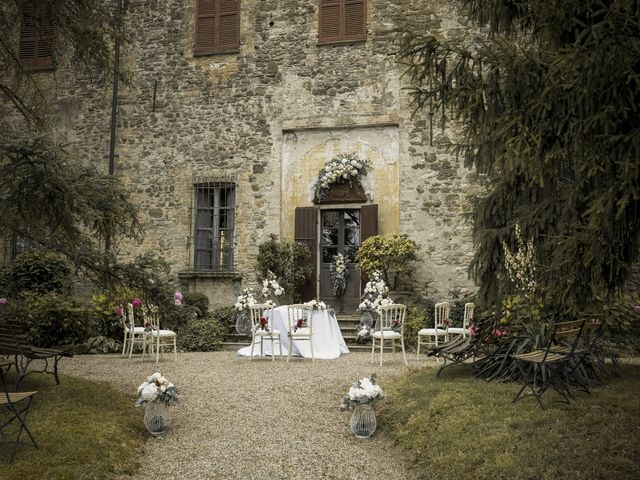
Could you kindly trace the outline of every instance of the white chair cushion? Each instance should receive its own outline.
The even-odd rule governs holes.
[[[143,334],[144,332],[144,327],[134,327],[134,329],[133,333],[136,334]]]
[[[299,328],[295,331],[291,330],[290,334],[293,336],[309,336],[311,332],[309,328],[307,327],[302,327],[304,328]]]
[[[381,338],[382,334],[385,339],[392,339],[401,338],[401,334],[398,332],[388,330],[384,330],[383,332],[379,331],[373,332],[372,337],[377,339]]]
[[[426,328],[419,330],[418,335],[422,336],[433,335],[443,336],[447,334],[446,330],[442,329],[429,328]]]
[[[459,334],[468,333],[468,330],[460,327],[450,327],[447,331],[451,334]]]
[[[257,330],[255,331],[255,335],[260,336],[269,336],[273,335],[277,336],[281,334],[279,330],[274,329],[269,331],[261,330]]]
[[[168,337],[177,335],[176,334],[176,333],[170,330],[160,330],[159,332],[154,330],[152,333],[153,336]]]

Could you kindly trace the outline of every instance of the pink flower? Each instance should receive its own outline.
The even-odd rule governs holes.
[[[122,316],[123,312],[123,308],[120,306],[115,306],[113,310],[116,315],[118,316]]]
[[[138,297],[137,297],[133,299],[132,304],[133,308],[139,308],[142,306],[142,302],[140,298]]]
[[[176,291],[174,295],[174,301],[175,305],[179,306],[182,304],[183,296],[180,291]]]
[[[0,298],[0,305],[4,305],[8,303],[7,299],[5,298]]]

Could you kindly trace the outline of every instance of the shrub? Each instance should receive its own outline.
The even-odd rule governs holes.
[[[387,285],[393,290],[397,290],[402,277],[411,275],[413,268],[409,263],[422,260],[417,255],[418,245],[406,235],[391,234],[373,236],[362,242],[356,257],[360,269],[368,275],[372,275],[373,271],[380,271]]]
[[[122,348],[122,342],[109,337],[101,336],[102,335],[89,338],[86,343],[89,353],[112,353],[121,352]]]
[[[199,318],[207,317],[209,310],[209,299],[205,294],[197,292],[188,292],[183,294],[183,304],[187,306],[194,307]]]
[[[413,349],[417,346],[417,334],[420,329],[425,328],[431,323],[433,323],[433,313],[431,313],[426,309],[419,307],[408,307],[405,320],[404,338],[405,342],[405,347]]]
[[[41,293],[57,292],[62,293],[68,292],[71,284],[70,280],[71,270],[68,263],[56,253],[36,250],[31,250],[18,255],[6,269],[3,275],[7,294],[14,297],[22,291]]]
[[[217,319],[208,317],[210,318],[198,318],[191,321],[181,328],[177,337],[178,348],[183,351],[215,351],[220,349],[224,336],[224,328]]]
[[[236,317],[237,313],[233,307],[217,307],[212,310],[209,314],[209,318],[212,318],[218,321],[223,328],[224,334],[235,333],[235,329]]]
[[[43,294],[23,293],[22,298],[17,307],[21,313],[19,318],[25,325],[31,343],[38,346],[47,347],[63,344],[82,343],[86,338],[87,310],[68,296],[53,292]]]
[[[261,278],[267,278],[269,270],[277,277],[279,284],[285,289],[285,296],[296,302],[301,301],[301,288],[307,280],[312,270],[312,265],[310,261],[310,253],[307,246],[298,242],[279,241],[276,235],[271,234],[267,241],[259,245],[259,251],[257,261],[257,270]]]

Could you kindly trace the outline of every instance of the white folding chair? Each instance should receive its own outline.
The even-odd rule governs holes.
[[[151,327],[151,331],[145,333],[144,338],[143,351],[142,358],[144,359],[147,347],[147,344],[150,348],[150,353],[152,356],[155,350],[156,362],[157,364],[164,348],[173,346],[175,360],[177,361],[177,338],[176,333],[171,330],[160,328],[160,320],[157,307],[151,305],[144,313],[144,319],[145,323],[149,323]]]
[[[407,363],[404,341],[404,326],[406,310],[405,306],[401,304],[392,304],[384,306],[378,308],[378,318],[372,336],[371,364],[374,362],[374,354],[377,340],[379,341],[380,353],[380,366],[382,366],[384,345],[384,340],[392,340],[392,351],[395,353],[395,340],[400,339],[405,366]]]
[[[287,306],[289,346],[288,349],[287,362],[291,359],[293,341],[309,341],[312,361],[315,361],[313,346],[313,309],[307,305],[301,304],[295,304]]]
[[[469,333],[469,321],[473,318],[474,312],[474,303],[466,303],[464,307],[464,311],[463,322],[462,327],[449,327],[448,330],[449,335],[462,335],[464,339]]]
[[[450,306],[449,302],[435,303],[434,314],[434,328],[424,328],[418,331],[417,358],[419,359],[421,344],[438,346],[440,336],[446,341],[448,340],[448,327],[450,310]],[[422,342],[422,337],[426,337],[426,341]]]
[[[134,344],[137,343],[141,345],[144,343],[144,327],[142,326],[135,327],[135,319],[133,305],[129,302],[127,305],[126,318],[125,320],[121,315],[121,320],[125,331],[124,336],[123,355],[126,348],[128,350],[129,358],[131,358]]]
[[[280,358],[282,359],[281,331],[272,328],[273,308],[270,304],[254,304],[249,307],[252,324],[252,338],[250,356],[250,361],[252,360],[255,346],[258,339],[260,346],[260,356],[263,356],[263,343],[266,337],[271,340],[271,351],[272,361],[275,361],[274,339],[279,347]]]

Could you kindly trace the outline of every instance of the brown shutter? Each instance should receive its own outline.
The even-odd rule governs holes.
[[[361,226],[360,237],[361,235],[360,244],[369,238],[378,234],[378,204],[371,204],[369,205],[362,205],[360,213]],[[367,275],[363,272],[361,272],[361,288],[364,289],[365,284],[369,279]]]
[[[198,0],[197,7],[196,34],[196,53],[209,53],[215,49],[216,18],[217,8],[216,9],[217,0]]]
[[[332,42],[341,40],[342,38],[341,18],[342,4],[344,0],[320,0],[319,17],[319,42]]]
[[[50,12],[37,12],[33,2],[29,1],[23,4],[22,13],[19,47],[19,60],[24,66],[33,68],[42,67],[48,67],[53,65],[53,49],[54,33],[52,20]]]
[[[297,207],[295,210],[295,241],[302,243],[308,246],[310,253],[310,262],[312,266],[312,272],[307,282],[303,287],[301,292],[303,300],[308,300],[316,297],[317,261],[317,208],[313,207]]]
[[[345,0],[344,9],[344,27],[343,38],[346,40],[357,40],[366,39],[366,0]]]
[[[367,239],[378,234],[378,204],[372,204],[370,205],[363,205],[361,208],[361,243]]]
[[[238,48],[239,44],[239,27],[240,5],[240,0],[219,0],[219,27],[218,48],[221,50]]]

